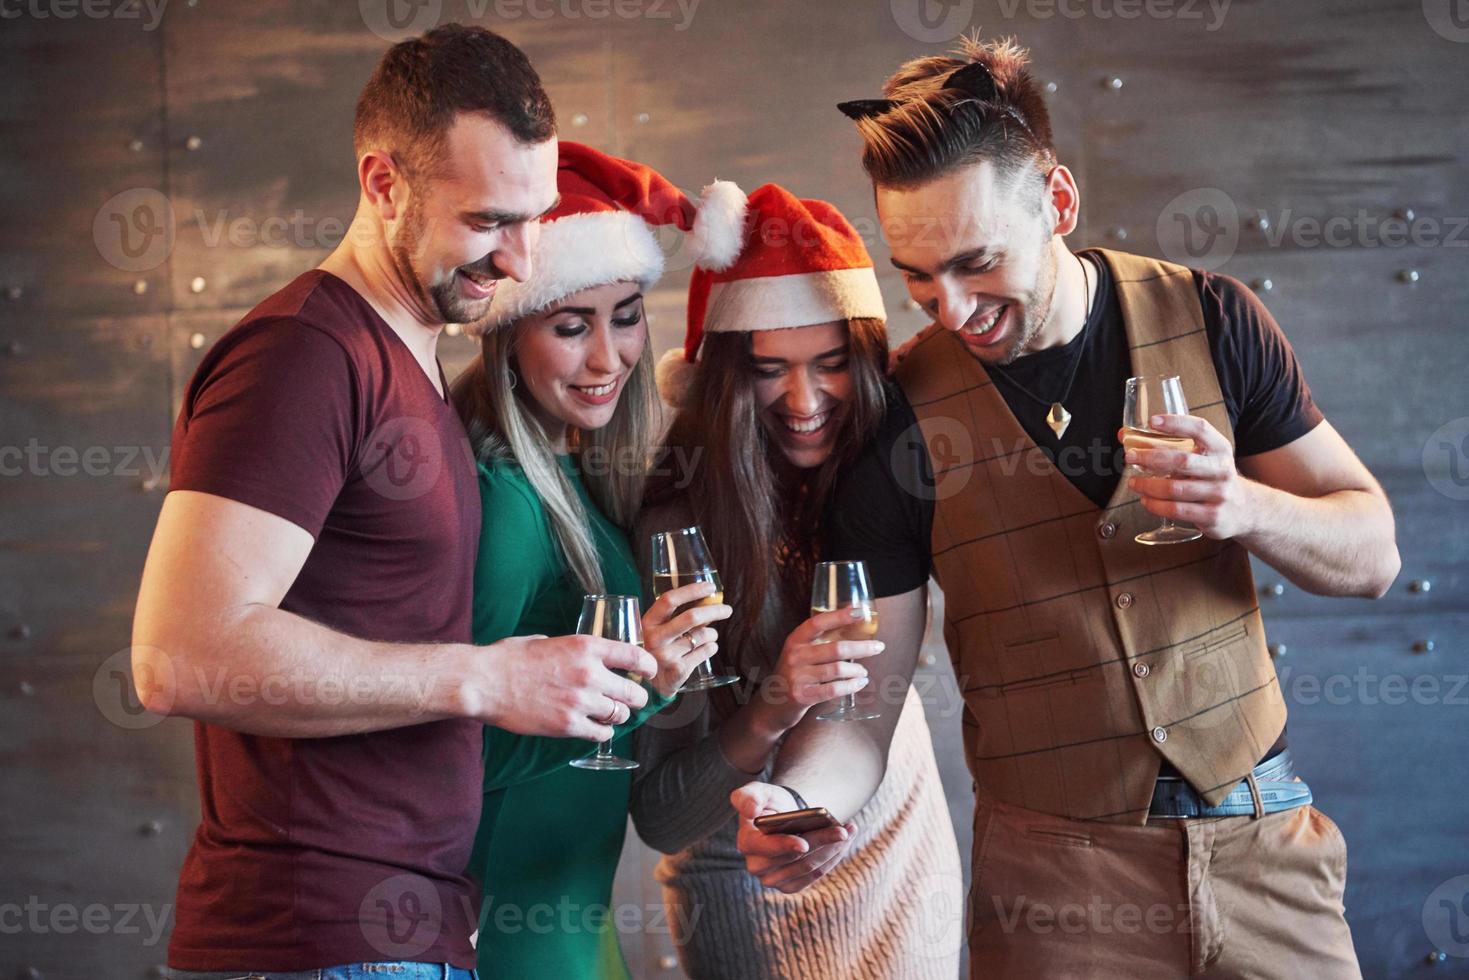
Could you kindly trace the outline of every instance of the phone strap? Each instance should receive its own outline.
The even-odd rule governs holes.
[[[776,784],[781,788],[787,791],[795,801],[797,809],[808,809],[809,807],[804,798],[795,790],[789,786],[781,784]]]

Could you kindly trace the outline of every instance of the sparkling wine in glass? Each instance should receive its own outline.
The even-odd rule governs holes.
[[[1159,433],[1149,428],[1148,423],[1152,416],[1158,414],[1187,415],[1188,409],[1179,378],[1175,376],[1131,377],[1126,383],[1123,444],[1126,450],[1171,450],[1193,453],[1196,447],[1192,439]],[[1202,538],[1202,532],[1196,528],[1164,518],[1158,528],[1137,534],[1135,541],[1147,545],[1161,545],[1190,542]],[[1149,475],[1168,477],[1171,473],[1154,473]],[[1141,468],[1137,468],[1137,473],[1146,474]]]
[[[873,604],[865,563],[860,561],[818,562],[814,577],[811,608],[814,614],[849,608],[859,609],[864,614],[861,618],[827,636],[826,642],[837,640],[866,641],[875,638],[878,628],[878,614]],[[838,707],[814,716],[821,721],[864,721],[879,718],[880,713],[857,704],[855,693],[840,698]]]
[[[576,629],[577,634],[595,636],[640,646],[643,639],[639,597],[616,595],[586,595]],[[618,771],[637,768],[640,763],[613,755],[610,742],[602,742],[594,755],[572,760],[570,765],[581,769]]]
[[[685,606],[716,605],[723,602],[722,585],[699,527],[694,526],[676,530],[654,533],[651,538],[653,591],[656,596],[679,587],[700,582],[711,582],[716,589],[712,595]],[[706,659],[698,664],[679,691],[701,691],[737,683],[741,678],[733,673],[716,675]]]

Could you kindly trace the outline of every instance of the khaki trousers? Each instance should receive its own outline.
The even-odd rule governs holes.
[[[1153,820],[1143,826],[1077,821],[980,799],[976,809],[973,881],[968,904],[971,980],[1102,978],[1176,980],[1183,977],[1361,980],[1342,900],[1346,876],[1346,846],[1339,829],[1322,813],[1309,805],[1263,816]]]

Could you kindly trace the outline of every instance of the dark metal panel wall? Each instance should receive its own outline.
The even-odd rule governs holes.
[[[1290,709],[1292,741],[1324,809],[1339,821],[1353,849],[1347,905],[1367,977],[1469,974],[1469,803],[1462,794],[1469,744],[1465,657],[1469,406],[1465,406],[1469,140],[1461,123],[1469,23],[1461,0],[1299,0],[1295,3],[1096,0],[872,0],[864,3],[690,2],[311,2],[113,4],[39,0],[0,9],[0,126],[0,452],[0,763],[0,976],[32,969],[47,977],[143,977],[160,964],[177,869],[197,817],[188,724],[142,717],[121,686],[133,596],[167,474],[159,475],[178,394],[207,347],[247,309],[335,246],[355,204],[349,125],[356,94],[389,39],[449,20],[477,20],[521,43],[546,79],[567,136],[652,163],[690,191],[718,176],[752,187],[771,179],[838,203],[869,237],[899,341],[922,325],[886,262],[851,129],[832,103],[870,94],[903,58],[945,50],[965,28],[1020,36],[1049,84],[1060,151],[1082,182],[1085,221],[1074,242],[1126,248],[1216,268],[1256,285],[1296,346],[1321,406],[1393,493],[1406,569],[1390,596],[1377,603],[1310,598],[1260,567],[1267,624]],[[675,976],[649,852],[630,842],[616,900],[639,907],[643,927],[623,936],[635,976]],[[968,850],[970,790],[959,747],[954,682],[936,645],[929,716],[961,847]],[[681,342],[687,264],[678,253],[650,304],[658,349]],[[474,354],[467,338],[446,337],[442,353],[451,375]]]

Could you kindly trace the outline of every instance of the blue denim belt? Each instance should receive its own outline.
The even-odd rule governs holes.
[[[1181,777],[1158,777],[1148,816],[1159,818],[1200,818],[1256,815],[1257,810],[1249,779],[1242,781],[1218,804],[1212,806]],[[1255,767],[1251,774],[1258,791],[1262,814],[1278,812],[1310,804],[1314,798],[1307,784],[1296,777],[1290,753],[1288,749]]]

